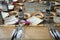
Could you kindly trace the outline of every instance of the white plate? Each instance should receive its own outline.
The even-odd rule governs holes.
[[[14,5],[10,4],[9,3],[8,8],[10,10],[14,8]]]
[[[13,2],[19,1],[17,0],[13,0]]]
[[[32,18],[26,19],[32,23],[32,25],[36,25],[42,22],[43,20],[38,18],[34,16],[30,17]]]

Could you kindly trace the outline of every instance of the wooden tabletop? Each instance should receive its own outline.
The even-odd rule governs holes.
[[[54,38],[50,35],[49,31],[49,27],[41,27],[35,26],[37,27],[24,27],[24,31],[23,29],[24,32],[22,38],[22,40],[54,40]]]
[[[24,27],[22,27],[23,28],[23,35],[22,35],[22,40],[54,40],[54,38],[51,36],[50,32],[49,32],[50,30],[49,30],[49,27],[46,26],[24,26]],[[0,26],[0,38],[2,40],[3,39],[5,40],[6,39],[6,40],[10,40],[11,39],[11,34],[12,34],[13,29],[15,29],[15,26],[14,25],[6,25],[5,26],[3,25],[3,26]],[[59,30],[60,33],[60,27],[57,27],[58,30]],[[5,38],[5,39],[4,38]]]
[[[0,26],[0,40],[10,40],[11,38],[11,36],[13,29],[16,27],[12,26],[8,25],[10,26]]]

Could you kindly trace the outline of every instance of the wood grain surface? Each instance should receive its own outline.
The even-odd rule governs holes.
[[[12,26],[8,25],[10,26],[1,26],[0,29],[0,40],[10,40],[11,38],[11,36],[13,29],[16,27]]]
[[[54,40],[52,36],[50,35],[49,31],[49,27],[24,27],[24,31],[23,29],[24,32],[22,38],[22,40]]]

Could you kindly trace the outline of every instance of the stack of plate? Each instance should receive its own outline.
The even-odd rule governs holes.
[[[15,24],[18,20],[14,17],[16,16],[11,16],[4,19],[6,25]]]

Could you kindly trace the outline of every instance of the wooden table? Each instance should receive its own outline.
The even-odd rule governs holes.
[[[50,32],[49,27],[45,26],[25,26],[21,28],[23,28],[23,31],[22,40],[54,40],[54,38],[50,35],[49,30]],[[11,35],[14,28],[15,30],[15,26],[13,25],[6,25],[8,26],[4,25],[2,26],[0,26],[0,40],[10,40],[11,39]],[[60,33],[60,27],[57,27],[57,28],[59,31]]]
[[[11,40],[11,38],[12,32],[15,27],[15,26],[10,25],[6,26],[7,25],[3,26],[0,26],[0,40]]]
[[[28,26],[24,27],[24,31],[23,29],[24,32],[22,38],[22,40],[54,40],[54,38],[50,35],[49,31],[49,27],[37,27],[39,26],[34,27],[30,26],[31,27]]]

